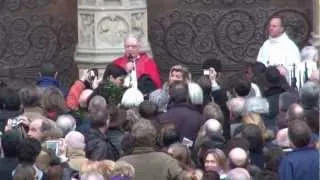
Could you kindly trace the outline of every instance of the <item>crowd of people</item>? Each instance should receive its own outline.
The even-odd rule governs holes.
[[[178,65],[171,67],[168,78],[165,83],[161,83],[157,66],[151,57],[139,51],[139,40],[130,35],[125,41],[125,54],[106,66],[102,77],[90,69],[84,71],[80,78],[67,90],[58,82],[56,68],[50,63],[43,64],[37,84],[24,87],[18,90],[11,89],[3,83],[0,87],[0,122],[1,140],[0,179],[11,180],[122,180],[264,180],[315,180],[319,178],[319,105],[320,83],[319,69],[312,70],[300,88],[291,85],[286,76],[283,65],[264,64],[260,62],[250,63],[230,79],[228,83],[223,83],[223,66],[220,61],[211,59],[205,61],[202,67],[203,75],[195,80],[186,66]],[[264,51],[260,58],[267,57],[268,52]],[[274,20],[276,24],[282,23]]]

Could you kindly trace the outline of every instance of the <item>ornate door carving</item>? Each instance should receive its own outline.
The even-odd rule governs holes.
[[[149,0],[149,21],[152,50],[163,74],[163,78],[166,79],[168,70],[172,65],[180,63],[188,66],[195,75],[199,75],[201,65],[206,59],[211,58],[217,59],[222,61],[226,74],[231,74],[242,69],[245,61],[255,61],[259,49],[263,42],[267,37],[265,32],[266,26],[270,18],[275,15],[280,15],[286,18],[287,31],[289,35],[300,47],[306,44],[312,27],[312,0],[302,2],[298,0],[279,0],[275,1],[265,0],[181,0],[175,3],[165,1],[163,2],[169,4],[160,6],[155,2]]]
[[[34,83],[38,75],[40,65],[45,62],[52,62],[58,68],[60,80],[67,86],[74,80],[73,76],[78,74],[74,70],[75,65],[73,59],[73,55],[76,42],[76,0],[67,0],[69,1],[60,0],[0,0],[0,80],[16,88],[18,88],[27,83]]]

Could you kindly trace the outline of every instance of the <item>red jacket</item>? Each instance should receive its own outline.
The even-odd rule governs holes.
[[[148,75],[154,83],[157,89],[162,87],[159,73],[158,68],[154,60],[151,58],[145,53],[140,53],[140,57],[136,62],[137,73],[137,77],[138,79],[143,75]],[[113,61],[113,63],[120,66],[125,69],[126,69],[126,65],[128,61],[128,58],[125,56],[123,56]]]
[[[66,105],[69,109],[76,110],[79,108],[79,98],[83,90],[85,90],[86,86],[85,85],[82,81],[78,80],[71,86],[71,87],[68,93],[66,100]]]

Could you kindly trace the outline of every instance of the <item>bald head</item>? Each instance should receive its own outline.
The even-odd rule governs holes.
[[[73,116],[69,115],[62,115],[58,116],[58,117],[56,121],[56,125],[63,131],[64,136],[71,131],[75,130],[76,126],[76,121]]]
[[[279,130],[277,134],[276,139],[278,145],[283,148],[291,146],[290,145],[290,141],[288,135],[288,128],[284,128],[284,129]]]
[[[88,110],[90,114],[95,113],[99,111],[105,111],[107,108],[107,103],[104,97],[100,96],[96,95],[98,96],[95,96],[91,99],[89,103]]]
[[[249,173],[246,169],[242,168],[237,168],[233,169],[227,173],[227,179],[230,180],[251,180],[251,177]]]
[[[293,104],[289,106],[286,116],[286,119],[289,121],[298,119],[299,120],[303,120],[304,116],[304,110],[302,106],[296,103]]]
[[[79,104],[81,108],[86,108],[88,105],[88,100],[91,95],[92,95],[93,91],[94,90],[88,89],[87,89],[83,91],[82,92],[80,95],[79,100]]]
[[[231,150],[228,155],[228,158],[231,164],[230,164],[231,166],[240,167],[246,167],[248,160],[248,156],[245,150],[241,148],[235,148]]]
[[[221,134],[223,133],[221,124],[218,120],[214,119],[210,119],[208,120],[207,120],[203,126],[206,134],[210,133],[214,133]]]
[[[231,99],[227,102],[228,108],[232,117],[230,117],[232,121],[233,120],[237,118],[242,115],[245,107],[245,99],[241,97],[236,97]]]

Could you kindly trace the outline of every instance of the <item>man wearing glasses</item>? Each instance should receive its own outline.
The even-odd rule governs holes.
[[[125,80],[124,85],[128,87],[138,88],[142,93],[146,95],[157,89],[161,88],[161,82],[159,73],[158,68],[154,60],[145,53],[140,51],[140,45],[141,47],[140,41],[135,36],[129,35],[124,41],[124,56],[120,57],[113,61],[113,63],[118,65],[125,69],[129,73]]]

